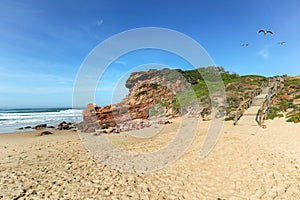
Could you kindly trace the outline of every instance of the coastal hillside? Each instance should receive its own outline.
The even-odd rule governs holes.
[[[235,73],[228,72],[222,67],[206,67],[193,70],[170,69],[166,68],[161,70],[152,69],[148,71],[137,72],[133,72],[128,79],[125,86],[129,89],[129,93],[121,102],[114,104],[101,107],[94,104],[89,104],[87,109],[83,111],[83,123],[79,124],[81,130],[92,132],[98,129],[105,129],[110,128],[110,132],[116,132],[142,128],[146,127],[150,125],[148,120],[156,118],[162,119],[157,123],[167,123],[167,119],[185,115],[192,117],[201,117],[203,121],[212,119],[211,112],[211,106],[221,106],[222,103],[227,107],[223,109],[226,116],[226,120],[234,120],[236,110],[243,101],[251,96],[254,91],[260,88],[272,78],[256,75],[247,75],[241,76]],[[269,118],[273,118],[279,115],[280,111],[288,112],[289,121],[298,121],[299,113],[299,77],[294,78],[288,77],[283,90],[279,92],[276,100],[270,110]],[[214,88],[214,84],[223,84],[225,89],[226,97],[226,102],[212,102],[215,99],[210,97],[210,92]],[[217,77],[221,77],[222,83],[219,82]],[[207,86],[210,83],[210,91]]]
[[[292,122],[296,123],[300,122],[300,76],[295,76],[293,77],[287,77],[287,81],[285,82],[284,87],[278,94],[275,98],[275,100],[270,109],[268,116],[269,119],[273,119],[277,117],[281,117],[285,116],[287,118],[287,122]]]

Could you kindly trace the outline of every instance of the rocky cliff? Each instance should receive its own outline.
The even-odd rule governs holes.
[[[148,119],[153,118],[158,116],[165,117],[175,116],[180,114],[178,108],[172,105],[175,100],[175,93],[183,91],[190,85],[182,75],[176,70],[165,69],[161,70],[153,70],[153,69],[146,72],[136,72],[132,73],[126,82],[125,86],[129,89],[129,93],[121,102],[114,104],[101,107],[94,104],[89,104],[86,110],[83,111],[83,123],[81,123],[79,128],[86,132],[93,132],[98,129],[105,129],[110,132],[116,132],[128,130],[132,128],[142,128],[150,125]],[[156,123],[167,123],[167,120],[160,120]]]
[[[211,120],[212,108],[217,108],[216,116],[223,116],[226,110],[226,120],[233,120],[237,108],[243,100],[247,99],[255,89],[261,87],[262,83],[268,80],[266,77],[255,75],[247,75],[243,76],[225,71],[223,67],[209,67],[191,70],[172,70],[168,69],[158,70],[153,69],[146,72],[133,72],[126,82],[125,86],[129,89],[129,93],[121,102],[114,104],[101,107],[93,104],[89,104],[87,109],[83,111],[83,117],[84,121],[79,126],[80,129],[87,132],[93,132],[99,129],[109,132],[116,132],[142,128],[151,125],[151,123],[167,123],[166,119],[176,116],[184,115],[196,117],[200,117],[204,120]],[[209,78],[210,83],[213,83],[214,77],[218,74],[222,77],[225,87],[227,102],[222,102],[216,97],[211,97],[205,81],[201,75],[204,74]],[[154,118],[160,119],[155,121]]]

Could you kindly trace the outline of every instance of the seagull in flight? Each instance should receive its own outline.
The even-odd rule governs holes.
[[[257,32],[259,33],[263,32],[265,36],[266,35],[269,33],[270,34],[275,34],[271,31],[269,30],[265,30],[261,29]]]
[[[249,44],[248,43],[244,43],[244,44],[241,45],[243,46],[249,46]]]
[[[279,45],[282,45],[286,43],[287,42],[281,41],[283,42],[278,42]]]

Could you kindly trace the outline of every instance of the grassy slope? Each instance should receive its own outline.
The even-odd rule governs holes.
[[[253,88],[259,87],[266,78],[266,77],[254,75],[239,76],[238,74],[234,73],[230,73],[226,71],[221,67],[213,68],[215,67],[210,67],[206,68],[200,68],[196,70],[189,70],[187,71],[177,70],[182,73],[186,80],[192,84],[192,88],[194,93],[200,101],[200,104],[206,107],[210,106],[209,91],[206,82],[211,86],[210,89],[214,90],[214,84],[221,84],[225,86],[226,90],[227,105],[227,109],[228,119],[232,119],[232,113],[239,105],[241,101],[249,95],[249,91],[253,91]],[[187,92],[179,93],[176,95],[179,100],[180,98],[180,106],[184,106],[189,104],[191,100],[191,91]],[[218,77],[222,79],[222,83],[218,82],[218,78],[215,77]],[[179,102],[175,100],[176,106],[179,106]],[[204,82],[203,75],[206,79]]]
[[[186,71],[178,70],[191,84],[195,94],[202,105],[206,106],[210,105],[209,91],[206,83],[215,81],[214,78],[221,75],[222,80],[224,85],[226,89],[227,107],[227,120],[233,119],[233,115],[235,110],[239,105],[243,98],[247,98],[251,91],[255,88],[260,87],[263,81],[267,80],[267,78],[263,76],[255,75],[249,75],[241,76],[235,73],[230,73],[226,71],[221,67],[209,67],[207,68],[200,68],[196,70],[190,70]],[[300,76],[297,77],[289,77],[285,84],[284,90],[279,93],[276,103],[270,108],[269,118],[272,119],[276,117],[282,117],[281,111],[285,112],[288,111],[286,116],[288,122],[300,122],[300,104],[295,104],[295,100],[300,99]],[[187,92],[179,93],[175,96],[178,98],[173,101],[173,105],[180,106],[184,106],[189,104],[191,100],[191,91]],[[206,78],[206,82],[204,81],[203,76],[207,77]],[[286,95],[290,98],[286,98],[282,95]],[[180,98],[180,105],[178,100]]]
[[[281,117],[283,116],[282,112],[286,113],[287,121],[289,122],[293,122],[295,123],[300,122],[300,76],[296,76],[298,77],[288,77],[288,78],[282,91],[280,91],[276,98],[275,102],[270,109],[268,116],[268,118],[273,119],[276,117]]]
[[[267,80],[267,77],[256,75],[249,75],[241,76],[235,73],[226,72],[223,67],[208,67],[204,68],[200,68],[193,70],[184,71],[179,69],[175,70],[180,73],[191,85],[193,90],[182,92],[177,92],[176,97],[170,102],[161,102],[161,107],[173,107],[175,110],[190,105],[193,101],[197,100],[203,108],[211,106],[211,100],[209,96],[209,91],[213,90],[221,85],[225,87],[227,103],[227,116],[226,120],[230,120],[234,118],[234,113],[236,109],[245,98],[249,97],[250,93],[256,88],[260,87],[263,82]],[[286,116],[288,118],[287,121],[298,122],[300,121],[300,111],[299,104],[295,104],[294,100],[300,99],[300,76],[296,77],[289,77],[285,84],[284,90],[280,92],[275,103],[270,109],[269,118],[271,119],[283,116],[280,112],[283,111],[289,111]],[[178,77],[178,73],[169,73],[170,71],[164,75],[172,82],[176,81]],[[284,95],[290,97],[285,99]],[[210,87],[208,90],[207,83]],[[222,79],[220,83],[220,78]]]

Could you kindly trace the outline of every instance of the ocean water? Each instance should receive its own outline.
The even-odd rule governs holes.
[[[28,126],[33,126],[40,124],[54,125],[53,126],[57,125],[63,121],[70,122],[78,122],[82,121],[82,109],[60,108],[25,108],[20,109],[0,109],[0,133],[6,133],[11,132],[22,131],[17,128]],[[33,129],[25,129],[24,131],[29,131]]]

